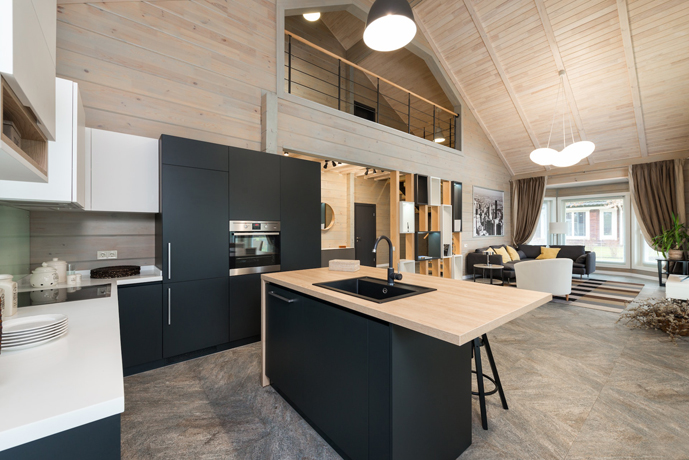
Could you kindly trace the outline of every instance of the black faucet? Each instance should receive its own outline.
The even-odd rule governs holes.
[[[394,286],[394,280],[401,280],[403,277],[401,273],[395,274],[393,264],[393,255],[394,247],[390,239],[386,235],[381,235],[376,241],[373,249],[373,253],[377,253],[377,247],[379,243],[383,239],[387,241],[389,245],[389,264],[388,269],[387,282],[389,286]]]

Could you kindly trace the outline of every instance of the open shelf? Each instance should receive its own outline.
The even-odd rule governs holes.
[[[1,84],[2,97],[0,99],[0,122],[12,121],[21,137],[21,145],[18,145],[3,132],[0,136],[0,179],[35,182],[47,182],[48,148],[47,140],[38,127],[37,121],[32,112],[24,106],[3,78]]]

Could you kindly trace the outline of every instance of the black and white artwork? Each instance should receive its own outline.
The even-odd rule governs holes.
[[[473,237],[479,237],[504,236],[504,192],[475,186],[473,188]]]

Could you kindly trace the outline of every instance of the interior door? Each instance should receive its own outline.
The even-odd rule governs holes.
[[[229,275],[228,172],[167,165],[163,165],[162,171],[163,273],[165,282],[174,282],[215,278]]]
[[[376,267],[376,254],[372,252],[376,238],[376,204],[367,204],[355,203],[355,258],[360,261],[360,265]]]

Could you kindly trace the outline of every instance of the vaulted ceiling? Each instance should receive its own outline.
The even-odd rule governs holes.
[[[587,139],[596,143],[596,150],[589,160],[591,164],[665,154],[689,149],[689,0],[424,0],[413,6],[421,30],[467,103],[474,112],[496,148],[516,175],[544,170],[529,160],[531,150],[547,143],[559,82],[558,71],[566,70],[565,91],[572,118],[575,139]],[[562,143],[561,127],[557,136]]]

